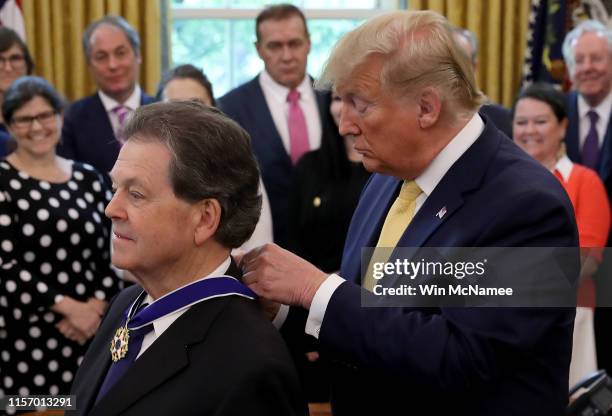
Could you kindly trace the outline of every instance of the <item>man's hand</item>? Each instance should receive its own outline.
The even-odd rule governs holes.
[[[249,286],[253,291],[263,298],[288,305],[300,306],[309,309],[317,290],[327,277],[327,275],[308,262],[288,251],[274,244],[267,244],[252,250],[243,256],[241,263],[243,271],[243,282]]]
[[[55,312],[62,314],[69,325],[86,337],[87,340],[94,335],[101,321],[101,316],[98,312],[99,304],[95,303],[81,302],[74,299],[68,296],[66,296],[59,302],[54,305],[51,309]],[[64,325],[64,329],[69,328]],[[63,329],[58,326],[58,329]]]

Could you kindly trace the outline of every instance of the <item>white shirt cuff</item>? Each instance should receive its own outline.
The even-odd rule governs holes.
[[[281,304],[279,310],[274,318],[272,322],[273,326],[277,329],[280,330],[280,329],[286,320],[289,312],[289,306],[284,304]]]
[[[334,292],[346,280],[336,274],[330,274],[327,278],[321,285],[317,291],[312,301],[305,327],[305,332],[308,334],[313,336],[318,339],[323,319],[329,302]]]

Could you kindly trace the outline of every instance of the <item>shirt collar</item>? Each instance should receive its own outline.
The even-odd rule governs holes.
[[[573,166],[573,162],[569,159],[567,155],[563,155],[557,162],[555,166],[553,171],[558,171],[562,178],[564,182],[568,182]]]
[[[433,160],[421,175],[416,178],[415,181],[424,194],[428,196],[432,193],[440,181],[452,166],[478,138],[484,129],[484,123],[480,116],[476,112],[471,119],[463,128],[442,150]]]
[[[157,338],[181,315],[187,310],[179,310],[179,311],[172,313],[153,321],[154,331]],[[200,281],[212,276],[219,276],[224,275],[230,266],[231,262],[231,258],[228,256],[219,266],[208,275],[193,282],[187,283],[190,284],[195,283],[196,281]],[[154,301],[152,297],[147,294],[144,303],[152,304]],[[184,285],[170,292],[162,297],[167,296],[185,286]]]
[[[271,93],[275,100],[283,102],[287,101],[287,96],[290,91],[290,89],[280,84],[274,80],[266,70],[263,70],[260,75],[262,85]],[[300,94],[300,99],[306,100],[311,96],[312,86],[310,78],[307,74],[302,81],[297,87],[296,89]]]
[[[580,119],[587,117],[587,113],[592,109],[598,114],[600,120],[605,120],[610,113],[612,109],[612,90],[607,96],[598,106],[591,108],[581,94],[578,94],[578,110]]]
[[[114,110],[117,106],[122,105],[126,107],[131,110],[135,110],[140,106],[141,98],[141,88],[137,83],[133,92],[124,103],[120,103],[109,96],[100,90],[98,90],[98,94],[101,101],[107,113]]]

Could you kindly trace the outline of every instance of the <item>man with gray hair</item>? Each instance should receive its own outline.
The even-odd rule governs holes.
[[[574,312],[572,308],[468,308],[364,307],[361,300],[377,304],[369,274],[362,274],[361,255],[364,247],[576,247],[578,242],[573,210],[567,195],[554,176],[519,149],[477,111],[482,101],[467,55],[458,48],[447,19],[431,11],[402,11],[375,17],[343,37],[335,47],[320,79],[323,85],[334,88],[343,102],[339,133],[351,136],[367,170],[375,172],[363,191],[348,231],[340,273],[327,275],[310,264],[275,245],[267,245],[247,253],[242,260],[245,281],[259,296],[294,307],[280,307],[276,322],[286,317],[285,326],[300,322],[300,315],[307,315],[298,328],[319,339],[320,351],[332,362],[332,405],[336,415],[446,414],[490,416],[563,414],[567,401],[569,363]],[[389,258],[389,264],[401,259],[398,249]],[[578,254],[570,259],[577,266]]]
[[[573,161],[584,165],[596,171],[605,185],[609,199],[612,199],[612,124],[610,118],[612,107],[612,31],[599,21],[588,20],[581,23],[568,33],[563,44],[563,54],[574,89],[567,96],[568,124],[565,140],[568,157]],[[595,332],[598,366],[612,373],[612,336],[610,330],[612,326],[612,311],[608,308],[597,308],[595,312]],[[595,277],[597,298],[609,297],[612,292],[612,260],[606,255]],[[608,239],[608,247],[612,242],[612,233]]]
[[[260,214],[259,173],[247,133],[219,111],[196,101],[152,104],[138,109],[126,126],[127,139],[111,172],[114,195],[105,212],[113,224],[113,264],[132,273],[139,283],[123,291],[113,300],[75,378],[71,393],[77,396],[77,414],[100,415],[304,415],[305,410],[296,371],[281,337],[257,306],[254,293],[240,282],[241,273],[230,256],[230,251],[244,243],[252,234]]]
[[[96,93],[73,103],[67,110],[62,131],[62,142],[58,147],[58,153],[62,156],[92,165],[105,174],[112,168],[125,137],[123,130],[129,116],[140,106],[153,102],[155,100],[143,92],[137,82],[141,61],[139,35],[126,20],[118,16],[106,16],[89,25],[83,34],[82,44],[89,70],[98,88]]]

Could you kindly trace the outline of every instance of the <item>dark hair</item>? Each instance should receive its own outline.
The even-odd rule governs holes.
[[[138,32],[121,16],[117,16],[109,15],[93,22],[87,27],[83,35],[82,41],[83,51],[88,61],[91,56],[91,38],[97,28],[103,25],[109,25],[119,29],[124,33],[133,50],[136,55],[140,55],[140,46],[141,44]]]
[[[531,98],[548,104],[552,110],[556,118],[559,122],[567,118],[566,100],[564,94],[551,84],[540,82],[526,86],[521,90],[515,99],[512,108],[512,117],[513,119],[517,103],[520,99]]]
[[[11,47],[15,45],[19,46],[24,56],[26,64],[26,74],[29,75],[31,74],[34,68],[34,63],[30,53],[25,43],[17,33],[13,30],[4,26],[0,28],[0,52],[4,52],[11,48]]]
[[[248,133],[216,108],[207,106],[199,101],[188,101],[160,102],[140,107],[134,113],[125,127],[125,135],[131,141],[159,142],[165,145],[171,153],[171,160],[169,170],[170,179],[174,193],[179,198],[192,203],[209,198],[217,199],[222,209],[221,221],[215,235],[216,241],[229,248],[239,247],[252,235],[260,215],[262,198],[259,194],[259,172],[251,146]]]
[[[62,112],[64,107],[64,102],[60,95],[55,90],[45,79],[35,76],[23,76],[14,81],[5,93],[2,105],[2,113],[5,123],[10,124],[13,114],[29,101],[36,97],[42,97],[53,109],[58,114]]]
[[[304,14],[299,8],[291,4],[278,4],[276,5],[272,5],[265,8],[260,12],[256,19],[256,36],[258,43],[261,39],[259,28],[262,23],[267,20],[283,20],[295,16],[299,17],[303,23],[306,36],[309,39],[309,33]]]
[[[163,91],[169,82],[175,79],[191,79],[199,83],[207,92],[211,98],[211,103],[214,107],[217,104],[214,97],[212,84],[202,70],[190,64],[183,64],[167,71],[162,78],[158,87],[156,97],[160,102],[163,98]]]

